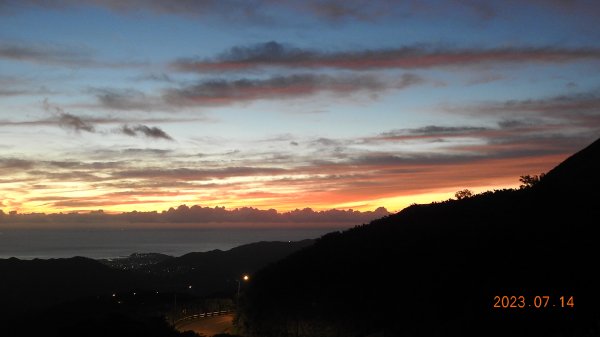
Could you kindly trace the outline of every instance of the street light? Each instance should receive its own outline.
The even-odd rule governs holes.
[[[238,284],[237,295],[239,297],[240,290],[241,284],[240,279],[237,279]],[[243,274],[242,280],[246,282],[249,281],[249,277],[246,273],[244,276]]]

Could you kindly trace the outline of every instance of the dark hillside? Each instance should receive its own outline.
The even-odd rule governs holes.
[[[180,257],[172,258],[148,267],[148,271],[166,286],[175,289],[183,289],[192,284],[192,293],[202,296],[217,294],[229,296],[235,292],[238,286],[237,282],[243,274],[252,274],[262,268],[314,243],[314,240],[304,240],[295,242],[257,242],[236,247],[226,251],[216,250],[205,252],[188,253]]]
[[[106,295],[126,289],[139,288],[145,284],[142,277],[134,274],[110,268],[92,259],[79,257],[64,259],[48,259],[20,260],[15,258],[7,259],[0,259],[0,295],[2,299],[1,313],[3,318],[8,315],[22,315],[51,305],[84,297],[96,295]]]
[[[532,188],[489,192],[465,199],[410,207],[399,213],[341,233],[331,233],[318,240],[314,246],[293,255],[258,274],[244,297],[239,323],[253,336],[363,336],[380,334],[387,336],[451,336],[460,335],[483,336],[583,336],[599,334],[600,279],[596,272],[599,241],[597,220],[600,215],[597,198],[588,197],[597,193],[600,145],[597,141],[550,172]],[[494,308],[495,296],[515,296],[514,305],[523,296],[524,308]],[[546,307],[536,308],[535,296],[550,296]],[[565,303],[572,295],[575,299],[573,308]]]

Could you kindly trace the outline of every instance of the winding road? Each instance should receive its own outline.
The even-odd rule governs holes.
[[[221,333],[232,333],[233,325],[233,314],[225,314],[227,315],[213,316],[214,317],[201,318],[187,322],[177,327],[180,332],[191,330],[201,335],[209,337]]]

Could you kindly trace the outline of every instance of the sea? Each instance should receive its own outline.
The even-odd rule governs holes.
[[[262,241],[297,241],[305,239],[314,239],[341,228],[190,228],[164,229],[160,228],[144,229],[137,228],[123,229],[12,229],[0,229],[0,258],[36,259],[67,258],[77,256],[99,259],[124,257],[134,253],[159,253],[175,256],[179,256],[192,252],[203,252],[217,249],[226,250],[245,244]]]

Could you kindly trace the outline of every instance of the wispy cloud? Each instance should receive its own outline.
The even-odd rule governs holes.
[[[438,47],[427,45],[418,45],[384,49],[331,52],[299,48],[273,41],[249,46],[236,46],[212,59],[180,59],[171,64],[174,69],[185,72],[211,72],[238,71],[266,67],[309,68],[329,68],[359,70],[384,69],[418,69],[438,67],[468,67],[481,64],[506,63],[558,63],[582,60],[600,60],[600,49],[590,48],[573,49],[556,47],[516,47],[465,49],[467,48]]]

